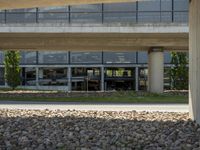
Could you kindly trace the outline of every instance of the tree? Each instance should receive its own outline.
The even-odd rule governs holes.
[[[18,86],[20,85],[20,66],[19,68],[20,56],[19,51],[6,51],[5,54],[4,62],[5,68],[5,74],[4,74],[6,82],[7,82],[8,86],[10,86],[13,90]]]
[[[179,90],[188,89],[188,76],[189,78],[188,71],[188,66],[187,68],[188,62],[188,58],[187,53],[177,52],[172,52],[171,55],[172,59],[171,60],[171,64],[173,64],[173,66],[170,71],[171,78],[172,88],[173,89]]]

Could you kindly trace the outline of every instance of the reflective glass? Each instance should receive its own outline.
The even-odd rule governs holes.
[[[71,23],[101,23],[102,21],[102,14],[100,13],[71,13]]]
[[[31,68],[27,67],[29,68],[22,68],[22,85],[31,86],[35,86],[36,84],[36,69],[35,68]]]
[[[170,52],[164,52],[164,63],[169,64],[171,63],[171,56]]]
[[[1,12],[0,10],[0,23],[5,23],[5,12]]]
[[[123,12],[132,11],[132,12],[136,11],[136,3],[118,3],[114,4],[115,3],[111,4],[104,4],[104,12]]]
[[[68,6],[63,6],[65,7],[50,7],[40,8],[39,7],[38,12],[68,12],[69,11]]]
[[[21,58],[20,63],[23,64],[36,64],[36,52],[35,51],[33,52],[21,52],[20,55]]]
[[[69,16],[69,14],[68,13],[56,12],[51,12],[53,13],[49,12],[40,12],[42,13],[38,13],[38,22],[68,22]]]
[[[189,17],[188,12],[174,12],[174,22],[183,22],[187,23],[189,19]]]
[[[7,12],[6,15],[6,22],[9,23],[35,23],[36,21],[36,13],[30,12]]]
[[[102,53],[100,52],[71,52],[70,59],[71,63],[80,63],[78,64],[85,63],[102,63]]]
[[[119,22],[123,23],[128,22],[136,22],[136,13],[123,13],[117,12],[119,13],[104,13],[104,22],[106,23]]]
[[[150,1],[139,1],[138,4],[138,10],[141,11],[160,11],[160,0],[152,0]]]
[[[12,13],[17,12],[34,12],[32,13],[36,12],[36,8],[28,8],[26,9],[15,9],[5,10],[8,12],[14,12]]]
[[[67,68],[39,68],[39,85],[47,86],[51,85],[56,86],[54,85],[60,86],[67,85]]]
[[[160,12],[138,12],[138,22],[147,23],[145,22],[150,23],[157,22],[161,22],[161,16]]]
[[[161,22],[172,22],[172,12],[161,12]]]
[[[4,74],[4,68],[0,68],[0,83],[1,87],[3,85],[5,85]]]
[[[71,6],[71,12],[101,12],[102,10],[102,5],[100,4],[93,4],[89,5],[79,5]]]
[[[3,64],[4,58],[4,52],[2,51],[0,51],[0,64]]]
[[[39,63],[44,64],[67,64],[68,62],[68,52],[63,52],[65,51],[61,52],[57,52],[48,51],[44,52],[39,52],[38,57],[39,57],[38,59]]]
[[[144,64],[148,62],[148,56],[147,52],[138,52],[138,63],[140,63]]]
[[[187,11],[189,8],[189,0],[174,0],[174,10],[177,11]]]
[[[119,63],[136,63],[136,52],[104,52],[104,61],[103,59],[104,63],[110,64],[115,63],[121,64]]]
[[[161,10],[164,11],[172,11],[172,0],[161,0]]]

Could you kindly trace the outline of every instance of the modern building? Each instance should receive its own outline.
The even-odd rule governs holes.
[[[171,66],[170,51],[179,51],[188,52],[188,0],[152,0],[150,1],[142,1],[126,3],[80,5],[72,6],[55,7],[7,10],[0,10],[0,48],[5,50],[8,49],[15,49],[22,50],[21,55],[21,61],[20,65],[22,69],[21,74],[22,81],[21,85],[26,88],[45,89],[72,91],[90,91],[125,90],[148,90],[152,92],[161,92],[165,89],[170,89],[171,86],[168,71]],[[0,86],[6,86],[3,75],[4,71],[3,60],[4,52],[0,51]],[[110,36],[110,40],[106,39]],[[50,51],[56,49],[56,51]]]

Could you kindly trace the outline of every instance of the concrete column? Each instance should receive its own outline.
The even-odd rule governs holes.
[[[104,67],[102,65],[101,70],[101,90],[103,93],[105,89],[104,88]]]
[[[71,88],[72,90],[71,86],[72,82],[71,78],[72,76],[70,75],[72,75],[71,71],[71,67],[68,67],[67,78],[68,76],[68,92],[71,92]]]
[[[39,86],[39,69],[40,68],[36,67],[36,83],[37,89]]]
[[[191,119],[195,120],[196,122],[200,124],[200,0],[191,0],[190,3],[190,12],[189,31],[190,29],[189,36],[189,90],[189,112]]]
[[[164,87],[164,56],[162,48],[153,48],[149,50],[148,59],[148,91],[154,93],[163,93]]]
[[[139,70],[138,69],[140,68],[136,67],[135,70],[135,91],[136,91],[140,90],[138,89],[139,83]]]

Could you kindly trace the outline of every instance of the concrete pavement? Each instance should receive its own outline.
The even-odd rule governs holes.
[[[162,112],[189,112],[189,108],[188,104],[132,104],[124,103],[120,104],[106,103],[79,103],[59,102],[28,102],[8,101],[1,101],[0,104],[0,109],[23,109],[42,110],[46,109],[53,110],[58,110],[56,109],[63,110],[83,110],[88,111],[86,110],[105,111],[134,111],[132,110],[139,111],[146,111],[153,112],[157,111]]]

